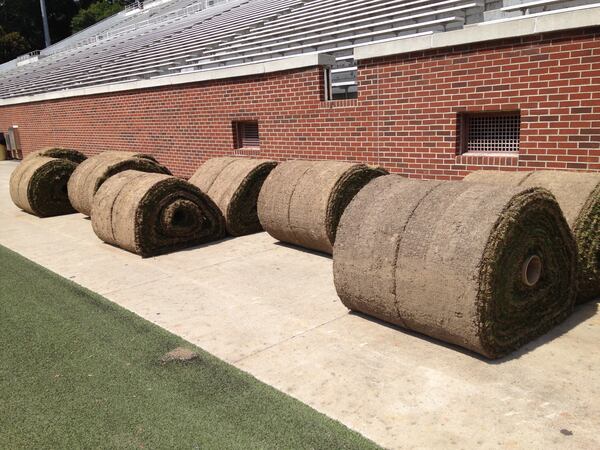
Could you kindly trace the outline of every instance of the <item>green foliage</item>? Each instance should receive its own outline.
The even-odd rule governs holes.
[[[0,25],[7,32],[17,32],[28,42],[30,50],[44,48],[44,43],[40,4],[40,0],[0,0]],[[88,6],[83,2],[76,2],[73,0],[46,0],[46,6],[52,42],[56,42],[69,36],[71,33],[70,25],[71,19],[83,5]]]
[[[5,32],[1,26],[0,28],[0,62],[11,60],[21,55],[30,51],[30,45],[20,33],[16,32]]]
[[[122,5],[117,2],[112,2],[108,0],[100,0],[90,5],[88,8],[82,9],[74,16],[71,22],[71,27],[73,32],[77,32],[94,24],[105,18],[117,13],[123,9]]]
[[[6,34],[14,32],[19,34],[27,44],[26,48],[21,54],[33,50],[44,48],[43,30],[39,0],[0,0],[0,26],[4,29]],[[71,23],[79,11],[87,9],[92,5],[93,0],[45,0],[52,43],[66,38],[72,34]],[[95,3],[106,3],[99,10],[110,11],[104,14],[111,14],[111,11],[117,11],[122,8],[120,0],[104,0],[99,2]],[[5,56],[3,52],[0,56],[0,64],[13,58],[10,56]],[[99,13],[98,18],[106,17]],[[19,38],[11,37],[12,41]]]

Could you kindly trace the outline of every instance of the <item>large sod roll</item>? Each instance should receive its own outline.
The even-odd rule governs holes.
[[[61,159],[66,159],[78,164],[82,162],[88,158],[82,153],[78,151],[64,148],[56,147],[52,147],[35,151],[27,155],[24,159],[35,158],[33,157],[43,156]]]
[[[110,150],[104,151],[94,157],[99,157],[122,156],[134,157],[138,158],[147,159],[153,161],[158,162],[156,158],[150,154],[135,152],[119,151]]]
[[[137,154],[129,152],[117,152],[112,151],[102,153],[88,159],[79,165],[70,179],[68,185],[68,192],[71,203],[76,210],[89,216],[91,211],[94,194],[107,179],[116,174],[126,170],[134,170],[151,173],[160,173],[170,175],[170,171],[151,157],[141,154]]]
[[[145,257],[162,254],[182,248],[217,240],[225,236],[225,221],[219,209],[212,200],[195,186],[184,180],[163,174],[127,170],[108,179],[100,188],[94,197],[93,207],[91,216],[93,228],[98,237],[104,241]]]
[[[234,237],[262,231],[262,227],[258,218],[257,211],[258,196],[265,179],[278,163],[272,160],[229,157],[220,157],[207,160],[188,181],[197,186],[205,193],[218,205],[226,220],[227,232]]]
[[[491,358],[502,356],[543,334],[570,314],[574,304],[576,251],[573,236],[555,199],[547,190],[456,182],[414,181],[391,175],[373,181],[357,194],[343,215],[338,230],[333,262],[335,286],[342,301],[348,308],[368,314],[383,320],[471,350]]]
[[[10,195],[12,200],[18,207],[27,212],[42,217],[46,217],[67,214],[75,212],[69,201],[67,193],[67,184],[70,177],[78,165],[67,159],[59,159],[40,156],[33,158],[28,158],[22,161],[12,173],[10,179]]]
[[[561,171],[544,171],[528,172],[478,171],[467,176],[464,181],[530,187],[543,187],[554,194],[575,236],[578,250],[578,291],[577,304],[600,297],[600,173],[585,173]]]
[[[346,207],[359,190],[373,179],[387,173],[384,169],[360,164],[332,161],[313,161],[291,160],[280,164],[273,170],[264,183],[258,198],[258,216],[263,227],[270,235],[279,240],[331,254],[336,237],[336,233],[339,220]]]

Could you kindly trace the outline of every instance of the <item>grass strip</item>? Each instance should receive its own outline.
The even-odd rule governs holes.
[[[377,448],[374,444],[335,421],[201,350],[172,334],[95,294],[0,246],[0,414],[0,448],[245,448],[330,448],[334,449]],[[161,356],[181,345],[198,352],[200,357],[188,362],[160,362]]]

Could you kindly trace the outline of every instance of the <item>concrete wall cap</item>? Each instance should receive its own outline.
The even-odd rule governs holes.
[[[289,56],[266,61],[246,63],[233,66],[228,66],[186,73],[173,74],[154,78],[83,87],[3,99],[0,99],[0,106],[6,106],[76,97],[86,96],[168,86],[232,78],[264,74],[309,67],[322,66],[332,66],[335,62],[335,57],[329,54],[316,52]]]
[[[406,38],[357,47],[354,51],[354,60],[360,60],[369,59],[419,51],[429,50],[495,40],[519,37],[542,33],[596,26],[600,26],[600,6],[597,4],[580,6],[557,12],[552,11],[509,19],[503,19],[471,25],[459,30],[435,33],[430,35],[411,38]]]

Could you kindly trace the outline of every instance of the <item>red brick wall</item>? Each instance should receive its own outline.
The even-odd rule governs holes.
[[[151,152],[180,176],[189,176],[206,159],[213,156],[238,153],[280,159],[296,158],[357,160],[382,165],[394,172],[425,178],[460,178],[469,171],[480,168],[536,169],[541,168],[600,171],[600,28],[533,37],[363,61],[359,68],[360,95],[358,100],[322,102],[322,72],[315,68],[238,79],[140,91],[68,99],[0,108],[0,128],[4,130],[11,124],[18,124],[25,153],[49,145],[72,147],[91,155],[107,148]],[[487,156],[457,155],[457,114],[466,111],[516,110],[521,110],[521,146],[518,156]],[[260,124],[261,148],[259,152],[235,151],[231,121],[258,120]]]

